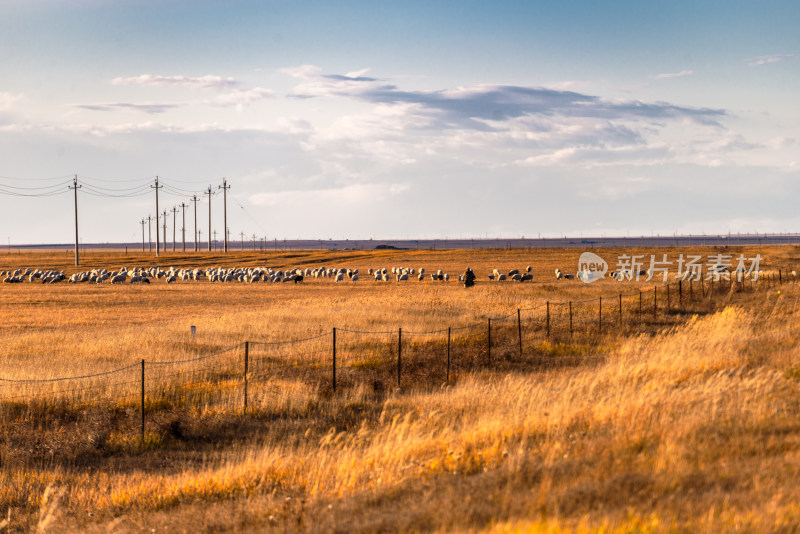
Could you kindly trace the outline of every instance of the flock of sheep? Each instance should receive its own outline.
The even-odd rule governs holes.
[[[173,267],[166,269],[155,267],[145,268],[137,267],[131,268],[123,267],[116,271],[102,269],[80,272],[67,276],[64,271],[48,271],[28,268],[11,271],[0,271],[4,283],[38,282],[43,283],[56,283],[64,281],[75,284],[86,283],[97,284],[107,282],[113,284],[129,283],[134,284],[149,284],[153,281],[162,280],[167,283],[182,281],[239,282],[252,283],[260,282],[283,283],[289,282],[298,283],[310,278],[331,280],[337,283],[346,281],[354,284],[360,280],[359,269],[318,267],[314,269],[308,268],[276,269],[265,267],[236,267],[227,269],[220,267],[181,269]],[[376,269],[371,268],[367,270],[368,278],[378,282],[403,282],[415,278],[420,281],[450,282],[451,275],[440,270],[426,272],[425,268],[393,267],[388,269],[384,267]],[[510,280],[519,282],[532,281],[532,266],[528,266],[524,273],[514,269],[506,273],[496,269],[488,276],[489,280],[498,281]],[[464,282],[464,273],[457,277],[459,282]]]
[[[43,283],[103,283],[107,281],[112,284],[131,283],[149,284],[157,279],[168,283],[207,280],[211,282],[246,282],[298,283],[308,279],[329,279],[337,283],[345,281],[355,283],[360,280],[359,269],[318,267],[314,269],[308,268],[276,269],[265,267],[237,267],[228,269],[217,267],[186,269],[170,268],[165,270],[158,267],[145,268],[137,267],[130,269],[123,267],[116,271],[102,269],[80,272],[67,276],[63,270],[18,269],[11,271],[0,271],[4,283],[38,282]],[[416,278],[421,282],[427,280],[449,283],[451,275],[440,270],[428,273],[424,268],[392,267],[367,270],[368,277],[378,282],[401,282]],[[488,280],[499,282],[508,280],[522,282],[533,281],[532,266],[527,266],[524,272],[514,268],[506,273],[494,268],[488,276]],[[578,280],[589,281],[592,275],[584,271],[572,275],[555,268],[555,279],[560,280]],[[631,279],[632,272],[611,272],[606,275],[616,280]],[[642,269],[638,274],[643,277],[651,273]],[[723,272],[723,267],[713,266],[716,272]],[[464,282],[464,274],[458,276],[458,282]],[[793,270],[789,275],[794,278],[797,274]],[[763,276],[763,271],[759,271],[759,275]]]

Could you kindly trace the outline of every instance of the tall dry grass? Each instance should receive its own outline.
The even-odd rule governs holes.
[[[38,439],[24,438],[12,428],[25,425],[32,415],[19,408],[4,426],[0,488],[0,512],[13,506],[12,522],[25,527],[35,526],[46,487],[62,489],[60,509],[49,511],[50,531],[147,530],[409,531],[580,532],[738,531],[759,532],[792,531],[800,528],[797,484],[800,431],[796,418],[800,404],[798,352],[799,288],[788,285],[746,296],[715,313],[695,316],[662,332],[625,338],[613,336],[593,349],[602,359],[577,367],[522,366],[501,372],[478,370],[441,389],[377,393],[366,383],[331,396],[289,379],[274,388],[270,400],[248,414],[223,412],[213,409],[156,407],[144,447],[138,442],[125,405],[91,412],[65,407],[54,425],[41,423]],[[326,308],[314,311],[314,296],[284,315],[274,314],[289,331],[299,310],[318,320],[367,319],[370,315],[340,295],[343,288],[317,287]],[[201,331],[218,329],[218,344],[231,330],[242,335],[258,334],[258,311],[242,325],[232,314],[210,314]],[[413,293],[430,299],[422,307],[452,304],[453,318],[471,310],[445,289],[435,287]],[[392,314],[392,294],[372,295],[365,289],[359,307],[387,300],[386,314]],[[47,450],[60,451],[66,441],[80,454],[70,457],[56,451],[47,461]],[[92,348],[90,340],[75,341],[77,359]],[[499,295],[516,303],[527,297],[509,293]],[[30,459],[13,448],[30,447]],[[138,338],[156,337],[158,326]],[[413,325],[412,312],[398,316]],[[492,304],[492,296],[484,295],[484,309]],[[395,305],[402,310],[405,299],[400,294]],[[213,300],[216,288],[202,288]],[[132,353],[137,336],[130,330]],[[423,314],[417,327],[430,323]],[[220,306],[231,296],[219,294]]]

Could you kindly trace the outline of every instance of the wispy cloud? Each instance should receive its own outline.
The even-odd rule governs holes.
[[[415,105],[418,114],[425,114],[430,120],[433,127],[450,127],[491,130],[486,121],[502,121],[529,115],[580,117],[591,117],[609,120],[620,119],[690,119],[707,124],[715,124],[717,118],[725,115],[725,111],[718,109],[682,107],[663,102],[648,103],[636,100],[609,100],[576,92],[531,86],[493,85],[475,85],[435,91],[407,91],[373,77],[323,74],[317,66],[305,65],[282,71],[302,81],[288,95],[297,98],[344,97],[375,104],[394,105]]]
[[[11,108],[15,105],[25,100],[24,95],[20,94],[14,94],[7,92],[0,92],[0,111],[4,111]]]
[[[683,70],[676,73],[664,73],[656,75],[654,78],[658,80],[665,79],[681,77],[692,75],[695,72],[692,70]]]
[[[119,103],[80,104],[73,105],[74,107],[87,110],[94,111],[112,112],[119,111],[129,111],[150,114],[158,114],[184,106],[181,104],[169,104],[147,103],[129,103],[121,102]]]
[[[258,87],[250,89],[240,89],[226,92],[210,100],[206,101],[208,105],[223,107],[234,107],[239,111],[245,106],[257,101],[275,97],[275,92],[269,89]]]
[[[403,193],[410,189],[409,184],[397,183],[389,184],[353,184],[337,188],[298,190],[255,194],[250,197],[250,201],[255,205],[266,206],[281,206],[294,205],[306,207],[316,205],[336,206],[347,205],[372,204]]]
[[[747,59],[747,65],[752,67],[765,65],[766,64],[783,62],[793,60],[800,56],[800,54],[793,53],[789,54],[776,54],[759,56]]]
[[[118,77],[111,80],[112,85],[129,85],[147,87],[176,87],[196,89],[224,90],[239,87],[241,83],[231,77],[225,78],[215,75],[208,75],[199,77],[154,75],[147,74],[133,77]]]

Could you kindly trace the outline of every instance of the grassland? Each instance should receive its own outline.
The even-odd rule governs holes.
[[[800,450],[798,336],[800,287],[789,284],[696,300],[643,322],[632,304],[625,310],[630,322],[596,335],[587,316],[576,336],[566,336],[562,314],[559,334],[546,339],[538,316],[527,319],[525,357],[517,358],[513,328],[495,340],[494,366],[472,353],[469,366],[457,367],[451,382],[414,374],[398,389],[377,362],[396,338],[342,338],[342,356],[355,369],[370,368],[369,380],[344,380],[335,394],[310,371],[290,373],[273,361],[308,361],[328,355],[328,343],[298,349],[254,349],[253,360],[271,361],[252,385],[249,411],[241,410],[241,381],[230,372],[241,352],[210,369],[165,377],[157,384],[168,393],[148,405],[147,434],[140,442],[135,379],[110,396],[92,394],[65,402],[41,401],[36,386],[13,386],[20,399],[3,403],[0,436],[0,512],[11,510],[9,529],[63,531],[380,531],[791,532],[800,528],[797,481]],[[4,285],[0,290],[0,374],[5,378],[73,376],[118,368],[142,360],[174,361],[211,353],[245,340],[275,341],[306,338],[333,329],[416,332],[477,323],[551,301],[575,301],[602,295],[611,299],[621,291],[618,282],[554,283],[552,269],[574,270],[577,251],[398,251],[166,256],[158,265],[235,265],[380,267],[402,265],[460,273],[468,264],[479,273],[534,265],[535,284],[483,283],[468,291],[454,283],[377,284],[369,280],[345,286],[313,280],[303,284],[220,285],[205,283],[141,286]],[[764,270],[795,270],[800,254],[795,247],[761,249]],[[152,257],[106,253],[84,258],[85,268],[156,264]],[[10,255],[3,267],[67,268],[65,255]],[[409,336],[409,364],[442,346]],[[198,326],[198,338],[189,337],[189,324]],[[624,289],[653,287],[644,283],[623,285]],[[657,251],[676,256],[684,250]]]

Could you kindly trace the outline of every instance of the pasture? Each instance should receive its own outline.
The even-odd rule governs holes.
[[[371,268],[402,266],[450,273],[451,282],[376,282],[366,275],[356,283],[308,278],[301,284],[184,282],[143,284],[0,284],[0,377],[11,380],[60,378],[100,373],[132,365],[110,390],[102,376],[80,383],[78,394],[52,384],[4,383],[0,443],[0,515],[10,510],[9,528],[67,531],[386,531],[534,531],[791,530],[800,526],[795,485],[800,438],[798,423],[798,288],[794,282],[770,285],[763,281],[745,291],[696,292],[679,305],[676,297],[654,317],[638,311],[635,292],[653,289],[660,282],[556,281],[553,270],[576,272],[579,250],[516,250],[232,252],[228,255],[88,253],[79,268],[243,266]],[[788,273],[800,264],[797,247],[731,248],[624,250],[629,254],[761,254],[763,271]],[[2,270],[30,267],[76,272],[65,253],[28,253],[0,258]],[[544,304],[607,298],[607,328],[595,330],[595,308],[575,308],[574,333],[568,333],[564,305],[552,306],[550,332],[544,331]],[[137,365],[142,360],[164,362],[160,375],[148,375],[147,432],[139,433]],[[451,381],[442,376],[443,328],[469,328],[457,336]],[[247,411],[242,406],[241,347],[243,341],[253,342],[250,397]],[[398,332],[402,327],[409,375],[398,388],[392,373]],[[332,328],[339,329],[340,382],[335,393],[328,383]],[[533,283],[489,282],[486,274],[533,266]],[[497,322],[489,366],[482,344],[488,318],[507,318]],[[212,355],[236,346],[209,365],[193,364],[177,370],[168,363]],[[524,354],[518,354],[514,315],[524,309]],[[470,290],[453,280],[469,265],[479,277]],[[619,317],[614,306],[621,292],[627,295]],[[610,260],[623,251],[597,251]],[[299,345],[279,343],[324,336]]]

